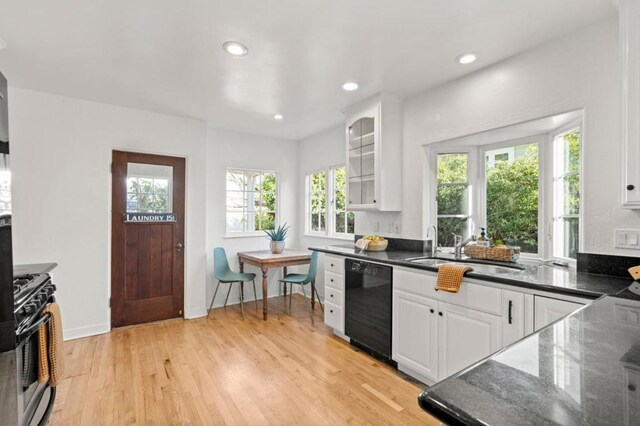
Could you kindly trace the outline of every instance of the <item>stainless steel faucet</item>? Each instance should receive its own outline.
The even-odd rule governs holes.
[[[431,257],[435,257],[438,250],[438,233],[436,225],[432,224],[428,227],[426,238],[428,241],[430,234],[432,228],[434,232],[434,236],[431,239]]]
[[[454,256],[455,260],[461,260],[462,258],[462,250],[464,246],[471,242],[476,240],[476,239],[475,235],[470,236],[470,237],[463,241],[462,240],[462,236],[454,234],[454,239],[455,249]]]

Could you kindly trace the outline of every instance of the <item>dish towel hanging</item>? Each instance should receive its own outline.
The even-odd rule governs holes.
[[[436,286],[436,290],[441,290],[453,293],[458,293],[464,277],[464,273],[474,270],[470,266],[452,263],[445,263],[439,267]]]
[[[41,325],[39,332],[39,358],[38,381],[41,383],[49,382],[50,386],[54,387],[58,385],[62,379],[64,373],[63,350],[62,322],[59,307],[57,303],[51,303],[43,310],[42,315],[50,314],[51,318],[48,325]]]

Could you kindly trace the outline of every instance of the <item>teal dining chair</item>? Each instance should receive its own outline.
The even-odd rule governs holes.
[[[311,255],[309,267],[307,274],[299,274],[291,273],[279,280],[278,314],[279,317],[281,309],[280,305],[281,301],[282,286],[290,285],[289,310],[291,313],[292,285],[300,285],[305,299],[307,299],[306,295],[305,286],[312,283],[311,298],[314,298],[314,290],[322,311],[324,312],[323,306],[315,286],[315,282],[317,271],[318,252],[313,251]],[[309,299],[309,312],[312,323],[314,326],[313,309],[312,311],[311,299]]]
[[[254,297],[255,297],[256,313],[258,313],[258,306],[255,282],[256,273],[238,273],[231,271],[224,248],[220,247],[214,248],[214,276],[218,281],[209,309],[211,310],[213,306],[215,298],[221,283],[228,283],[229,287],[224,306],[226,308],[231,289],[233,283],[240,283],[240,293],[241,315],[244,320],[244,312],[243,308],[244,302],[244,282],[253,281]]]

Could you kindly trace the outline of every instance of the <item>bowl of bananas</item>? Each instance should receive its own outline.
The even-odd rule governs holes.
[[[388,244],[388,240],[384,238],[377,235],[367,235],[362,238],[369,241],[369,243],[366,249],[368,251],[383,251],[387,248]]]

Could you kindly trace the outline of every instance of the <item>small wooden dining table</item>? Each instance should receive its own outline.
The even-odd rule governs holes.
[[[266,320],[268,315],[267,300],[268,286],[267,275],[268,269],[282,267],[284,276],[287,276],[287,267],[296,265],[309,264],[312,255],[308,252],[298,251],[285,249],[283,253],[279,254],[274,254],[268,250],[260,251],[238,252],[238,254],[240,272],[244,272],[244,267],[245,263],[259,267],[262,273],[263,314],[263,320]],[[314,292],[312,287],[312,306],[314,305]],[[286,298],[286,286],[285,286],[284,294]],[[311,283],[315,288],[315,283]]]

